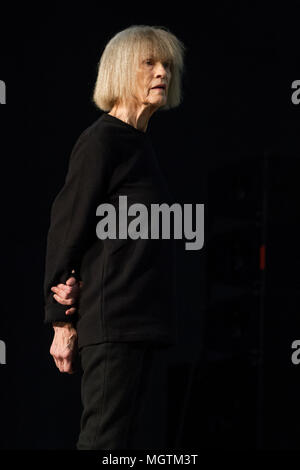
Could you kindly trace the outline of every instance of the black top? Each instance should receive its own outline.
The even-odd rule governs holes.
[[[96,233],[96,225],[101,219],[96,213],[97,206],[106,202],[115,206],[118,220],[119,195],[126,195],[128,206],[134,203],[141,203],[147,206],[149,214],[149,235],[150,231],[150,203],[172,203],[166,184],[161,172],[148,134],[104,112],[99,119],[81,133],[72,151],[65,184],[54,200],[51,210],[50,227],[48,232],[44,287],[45,303],[45,322],[62,321],[74,321],[77,326],[79,346],[108,341],[151,341],[172,344],[177,344],[176,268],[175,264],[176,252],[174,239],[143,239],[113,239],[100,240]],[[70,307],[59,304],[53,297],[51,287],[67,280],[73,268],[83,283],[77,317],[66,316],[65,311]],[[128,223],[137,216],[128,217]]]

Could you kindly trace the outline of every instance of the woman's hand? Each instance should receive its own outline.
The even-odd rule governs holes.
[[[53,323],[54,332],[55,332],[52,344],[50,349],[50,353],[53,357],[53,358],[58,369],[62,372],[73,374],[75,371],[74,363],[77,355],[78,350],[77,345],[77,332],[71,323],[58,322]]]
[[[55,293],[53,296],[58,303],[65,305],[72,305],[78,302],[80,295],[80,290],[82,286],[82,281],[77,281],[74,277],[70,277],[66,282],[66,284],[58,284],[57,286],[51,287],[51,291]],[[76,311],[76,307],[72,307],[67,309],[65,313],[67,315],[73,315]]]
[[[63,372],[71,374],[75,372],[74,364],[76,359],[78,350],[77,345],[77,331],[71,323],[67,322],[53,322],[54,336],[50,350],[50,354],[52,355],[56,365],[60,372]],[[53,298],[62,305],[72,305],[78,302],[80,295],[80,290],[82,286],[82,281],[77,281],[75,277],[70,277],[66,282],[66,284],[59,284],[51,288],[52,292],[54,292]],[[76,307],[72,307],[66,310],[65,314],[70,315],[76,313]]]

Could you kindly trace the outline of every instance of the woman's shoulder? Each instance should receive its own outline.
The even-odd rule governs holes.
[[[99,118],[89,126],[86,130],[87,134],[93,134],[95,137],[100,136],[104,139],[108,139],[118,137],[119,140],[122,136],[125,140],[131,139],[129,140],[137,141],[144,138],[146,134],[142,131],[138,129],[118,118],[105,112],[103,112]]]
[[[105,143],[106,141],[110,141],[113,136],[113,129],[108,125],[104,118],[104,115],[102,115],[90,125],[82,131],[77,140],[83,141],[100,142]]]
[[[99,118],[81,132],[75,145],[76,149],[85,151],[83,153],[100,153],[111,156],[113,154],[118,154],[136,147],[144,138],[145,134],[126,123],[104,112]]]
[[[118,139],[114,139],[112,134],[109,129],[106,128],[101,118],[99,118],[81,132],[74,143],[70,157],[70,164],[75,165],[81,165],[83,161],[93,166],[94,162],[99,161],[99,157],[103,161],[111,161],[113,156],[115,153],[115,143]]]
[[[91,155],[95,154],[110,155],[115,151],[116,144],[119,140],[115,138],[114,130],[110,127],[112,126],[107,125],[101,115],[99,118],[87,127],[80,133],[75,142],[73,148],[73,154],[87,154]]]

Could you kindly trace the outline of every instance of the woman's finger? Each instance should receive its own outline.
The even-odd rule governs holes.
[[[75,286],[70,286],[63,284],[59,284],[56,286],[51,287],[51,290],[60,290],[66,293],[69,293],[73,291],[71,290],[73,290]]]
[[[51,288],[52,291],[61,298],[66,300],[69,299],[74,301],[74,299],[76,296],[76,292],[73,291],[69,293],[67,293],[63,290],[58,288]]]
[[[80,287],[79,284],[77,284],[73,286],[67,286],[59,284],[60,285],[51,287],[51,291],[56,293],[61,296],[65,296],[66,298],[72,295],[74,295],[78,294],[79,288]]]
[[[72,374],[73,372],[72,366],[72,362],[70,361],[64,361],[64,372],[69,373],[67,374]]]
[[[67,315],[71,315],[75,313],[76,312],[76,308],[74,307],[71,308],[67,310],[66,310],[65,314]]]
[[[67,285],[70,286],[75,286],[77,283],[78,282],[76,278],[72,277],[70,277],[66,282]]]
[[[56,359],[57,358],[53,356],[54,361],[57,368],[60,369],[59,361]]]
[[[56,294],[53,295],[53,296],[57,302],[58,302],[64,305],[72,305],[74,303],[74,299],[72,299],[74,298],[68,299],[63,298]]]

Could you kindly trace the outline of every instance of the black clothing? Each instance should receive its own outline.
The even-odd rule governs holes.
[[[150,239],[150,204],[155,203],[173,204],[161,172],[148,134],[141,131],[113,116],[104,114],[80,135],[71,153],[65,184],[53,202],[47,242],[44,289],[45,301],[45,322],[62,321],[75,321],[78,333],[79,347],[103,342],[126,341],[146,341],[170,344],[177,344],[177,318],[175,250],[175,239]],[[113,239],[100,240],[96,233],[96,226],[100,219],[95,212],[100,203],[109,203],[115,206],[118,217],[119,195],[126,195],[128,207],[134,203],[141,203],[147,206],[149,215],[149,239],[117,239]],[[67,279],[73,268],[83,283],[77,317],[65,316],[68,307],[57,303],[50,288]],[[134,217],[128,217],[128,223]]]
[[[84,372],[82,378],[81,393],[83,408],[83,413],[81,419],[81,429],[77,445],[77,450],[106,450],[149,449],[165,448],[165,436],[160,432],[164,419],[155,400],[156,389],[159,388],[159,381],[156,380],[158,367],[163,357],[162,351],[152,344],[143,342],[108,342],[84,347],[80,351],[82,367]],[[147,414],[150,406],[151,419],[147,418]]]

